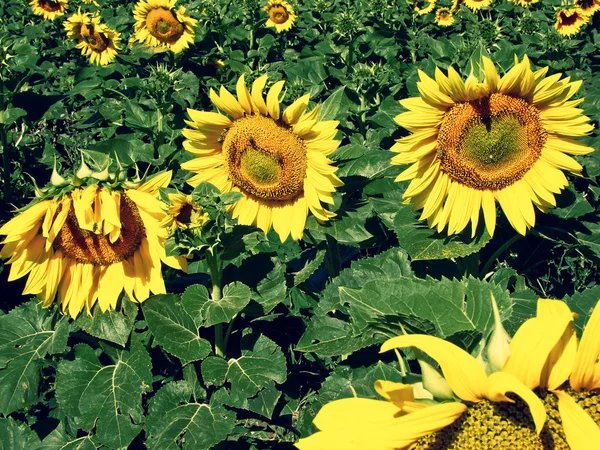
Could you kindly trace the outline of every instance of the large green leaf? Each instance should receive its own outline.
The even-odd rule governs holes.
[[[107,340],[125,347],[131,332],[138,310],[138,306],[132,302],[128,301],[122,301],[122,307],[118,310],[111,310],[102,312],[97,304],[94,308],[92,317],[82,313],[75,322],[86,332],[95,337]]]
[[[69,331],[68,319],[64,317],[58,317],[55,313],[43,308],[40,302],[36,299],[13,310],[8,314],[0,317],[0,412],[6,415],[34,404],[40,400],[40,373],[45,355],[62,353],[65,349]]]
[[[145,301],[143,305],[143,311],[150,330],[161,347],[166,351],[181,359],[184,364],[193,361],[199,360],[207,356],[211,350],[210,342],[200,337],[197,325],[184,308],[177,295],[168,294],[154,296]]]
[[[30,450],[34,448],[39,448],[40,441],[38,435],[25,424],[9,418],[0,418],[0,450]]]
[[[227,323],[237,314],[244,309],[251,299],[251,290],[247,286],[240,282],[236,282],[227,285],[223,288],[221,298],[216,301],[210,297],[207,289],[201,285],[196,285],[188,287],[182,297],[182,304],[190,316],[194,318],[195,323],[203,327],[208,327],[220,323]]]
[[[189,385],[184,381],[170,382],[160,389],[150,402],[148,415],[145,427],[147,438],[146,444],[149,450],[165,450],[178,449],[201,450],[209,449],[227,438],[233,428],[234,415],[217,404],[204,404],[191,401],[192,391]]]
[[[261,305],[263,314],[267,314],[278,304],[285,300],[286,292],[285,267],[281,262],[279,258],[271,258],[274,265],[274,268],[258,283],[257,288],[258,295],[255,300]]]
[[[566,301],[572,311],[578,314],[578,316],[575,321],[577,328],[582,332],[594,308],[600,307],[599,301],[600,299],[600,286],[594,286],[593,288],[587,289],[580,293],[576,293],[571,296],[567,296]]]
[[[75,359],[71,361],[63,361],[59,364],[56,382],[56,398],[63,412],[74,419],[83,430],[90,432],[94,429],[99,440],[108,447],[117,449],[126,448],[141,430],[143,421],[142,394],[150,389],[152,383],[151,364],[149,354],[133,334],[129,350],[116,349],[113,364],[103,365],[92,348],[84,344],[75,345]]]
[[[98,440],[94,435],[87,435],[79,437],[73,437],[67,434],[62,423],[47,436],[35,450],[96,450],[101,445]]]

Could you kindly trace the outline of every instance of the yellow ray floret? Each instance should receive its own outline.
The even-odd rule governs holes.
[[[270,18],[264,23],[268,27],[274,27],[278,33],[291,29],[297,17],[291,5],[287,2],[283,0],[269,0],[268,4],[264,8]]]
[[[484,79],[469,76],[465,81],[451,66],[446,74],[437,68],[433,79],[420,70],[417,86],[421,96],[400,101],[408,111],[397,116],[394,120],[412,134],[397,141],[391,150],[397,154],[391,164],[411,164],[395,180],[411,180],[403,197],[417,209],[422,209],[421,219],[440,232],[446,228],[448,234],[460,233],[470,224],[474,236],[482,213],[488,232],[493,235],[496,223],[496,203],[498,203],[514,229],[522,235],[535,224],[535,208],[544,212],[555,206],[555,195],[568,185],[564,171],[579,175],[583,167],[570,155],[581,155],[591,152],[592,148],[579,143],[576,139],[590,133],[593,127],[578,105],[581,101],[570,101],[582,83],[555,74],[546,78],[547,67],[534,73],[526,56],[500,78],[491,60],[483,57]]]
[[[29,207],[0,228],[0,235],[6,235],[0,257],[10,259],[5,263],[10,265],[9,282],[29,274],[23,294],[38,295],[46,308],[57,300],[62,311],[74,318],[84,309],[89,313],[96,302],[102,311],[113,309],[124,290],[131,300],[141,302],[153,294],[166,293],[161,271],[162,263],[185,270],[186,264],[184,259],[166,256],[164,243],[169,231],[160,224],[166,217],[157,198],[159,186],[166,186],[171,178],[168,172],[135,189],[120,191],[94,185],[76,188],[63,196],[40,201]]]
[[[326,221],[336,215],[324,207],[322,203],[333,204],[332,193],[343,184],[335,174],[336,170],[328,156],[338,148],[340,141],[335,140],[338,121],[318,121],[318,107],[307,112],[309,96],[300,97],[282,111],[279,97],[285,81],[276,82],[269,90],[265,101],[262,93],[267,81],[266,74],[255,80],[249,92],[242,74],[236,85],[237,98],[223,87],[217,92],[211,89],[209,95],[212,102],[222,113],[188,110],[190,120],[186,122],[191,128],[184,129],[184,148],[198,157],[181,165],[185,169],[197,174],[187,181],[193,186],[205,181],[213,184],[223,192],[239,191],[244,196],[230,207],[230,213],[241,225],[256,225],[266,232],[273,227],[283,242],[290,234],[294,240],[301,239],[309,210],[319,221]]]
[[[570,36],[579,32],[583,26],[589,22],[591,14],[586,13],[580,8],[570,8],[568,9],[562,9],[557,12],[556,17],[556,22],[554,26],[558,33],[564,36]]]

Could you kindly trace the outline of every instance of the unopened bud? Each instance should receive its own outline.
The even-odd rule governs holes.
[[[432,394],[435,399],[440,400],[453,400],[455,397],[447,382],[441,374],[433,367],[428,363],[420,358],[417,359],[421,369],[423,382],[423,387]]]
[[[56,157],[54,160],[54,165],[50,180],[50,181],[52,185],[57,187],[62,185],[66,183],[66,179],[59,174],[57,170]]]
[[[487,354],[488,363],[492,372],[501,371],[506,361],[510,355],[510,345],[511,338],[503,327],[494,295],[491,293],[491,299],[494,318],[494,328],[490,336],[488,345],[486,350]]]

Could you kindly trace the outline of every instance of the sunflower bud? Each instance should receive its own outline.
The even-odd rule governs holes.
[[[80,168],[78,170],[75,175],[78,179],[82,180],[89,177],[93,174],[92,170],[88,167],[84,160],[83,154],[82,153],[81,158],[82,159]]]
[[[511,339],[510,337],[503,327],[500,317],[498,308],[493,294],[491,294],[491,300],[494,317],[494,328],[489,339],[489,342],[486,350],[487,352],[488,363],[490,368],[493,372],[502,370],[503,366],[510,355],[510,346],[509,346]]]
[[[57,187],[62,185],[66,183],[66,179],[59,174],[57,170],[56,159],[55,157],[54,161],[54,165],[50,181],[52,185]]]
[[[105,169],[100,172],[94,172],[90,175],[94,178],[100,181],[106,181],[109,177],[110,173],[109,175],[108,165]]]
[[[421,355],[417,353],[417,360],[420,366],[422,374],[423,386],[427,391],[431,393],[436,400],[454,400],[455,398],[453,391],[450,388],[447,382],[441,374],[433,367],[430,364],[423,360]]]

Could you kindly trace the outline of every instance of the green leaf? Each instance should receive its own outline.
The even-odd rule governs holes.
[[[150,389],[152,380],[150,356],[133,333],[129,350],[116,349],[113,364],[103,365],[92,348],[84,344],[75,345],[75,360],[59,362],[56,383],[56,399],[65,415],[71,416],[84,431],[91,432],[95,427],[95,434],[102,443],[111,448],[126,448],[141,430],[143,421],[142,394]]]
[[[318,121],[332,120],[336,119],[341,108],[344,98],[344,93],[345,87],[341,86],[332,92],[326,100],[320,105],[318,113]]]
[[[267,314],[278,304],[284,301],[286,296],[285,266],[281,263],[279,258],[275,257],[271,259],[275,267],[258,283],[257,288],[258,295],[255,300],[262,306],[263,314]]]
[[[211,349],[210,343],[206,340],[201,338],[197,326],[180,301],[178,296],[173,294],[153,296],[143,303],[143,312],[151,332],[160,346],[166,351],[181,359],[183,364],[202,359],[210,353]]]
[[[223,288],[221,300],[215,301],[209,298],[208,290],[204,286],[196,285],[188,287],[182,297],[182,303],[185,309],[191,316],[195,318],[196,323],[203,327],[208,327],[220,323],[227,323],[249,303],[251,298],[251,290],[247,286],[240,282],[236,282],[227,285]]]
[[[552,214],[564,219],[574,218],[578,218],[595,210],[584,195],[575,191],[570,186],[557,197],[557,207],[550,210]]]
[[[334,238],[338,243],[347,245],[358,246],[363,242],[373,238],[373,235],[365,229],[365,223],[368,218],[372,216],[373,209],[371,203],[362,204],[359,202],[349,205],[343,205],[343,209],[336,210],[338,216],[322,225],[312,215],[307,222],[307,227],[315,238],[319,240],[325,240],[325,233]]]
[[[325,256],[326,250],[322,249],[316,251],[315,256],[312,260],[307,261],[304,267],[294,275],[294,286],[298,286],[300,284],[304,282],[317,270],[324,260]]]
[[[135,321],[138,310],[138,306],[132,302],[124,300],[120,309],[102,312],[97,304],[94,308],[92,316],[81,314],[75,322],[78,325],[85,331],[92,336],[112,342],[124,347],[127,342]]]
[[[48,435],[44,439],[39,447],[35,448],[41,450],[96,450],[100,445],[96,437],[92,435],[88,435],[81,437],[71,437],[66,432],[63,424],[59,424],[59,426]]]
[[[567,303],[573,312],[578,314],[578,316],[575,320],[575,323],[580,332],[583,332],[585,325],[588,321],[594,308],[599,307],[600,291],[600,286],[594,286],[593,288],[587,289],[580,293],[576,293],[571,296],[567,296],[565,299]]]
[[[581,222],[582,227],[582,231],[576,231],[575,234],[578,240],[582,245],[586,247],[592,252],[595,257],[600,258],[600,223],[594,222]]]
[[[203,380],[207,386],[213,385],[216,386],[221,386],[225,381],[229,365],[224,359],[216,356],[210,356],[203,361],[201,367]]]
[[[160,389],[150,402],[148,415],[145,427],[147,436],[146,446],[150,450],[184,449],[195,450],[202,450],[209,449],[227,438],[233,429],[234,415],[217,404],[204,404],[191,402],[192,391],[185,381],[170,382]]]
[[[382,199],[372,198],[371,201],[381,220],[392,230],[396,233],[399,243],[408,253],[412,260],[429,260],[446,259],[467,256],[478,251],[486,245],[491,239],[487,231],[483,230],[483,222],[479,222],[479,231],[474,239],[470,238],[470,227],[458,235],[447,236],[444,232],[439,235],[435,230],[428,227],[426,222],[417,221],[418,214],[413,211],[412,206],[402,204],[402,194],[398,191],[393,191]]]
[[[393,129],[398,129],[398,124],[394,120],[394,118],[405,110],[393,96],[390,96],[385,98],[379,106],[376,113],[371,117],[368,120],[384,128]]]
[[[37,447],[40,443],[39,438],[35,432],[30,429],[27,425],[19,422],[9,417],[7,418],[0,418],[0,450],[30,450]]]
[[[45,356],[61,353],[65,350],[69,331],[69,325],[67,317],[61,317],[57,319],[55,314],[43,308],[39,300],[35,299],[15,309],[8,314],[0,317],[0,412],[6,415],[27,407],[39,401],[40,379],[40,371],[43,365]]]
[[[21,108],[9,108],[3,111],[0,111],[0,125],[5,125],[8,127],[22,117],[26,116],[27,112]]]

